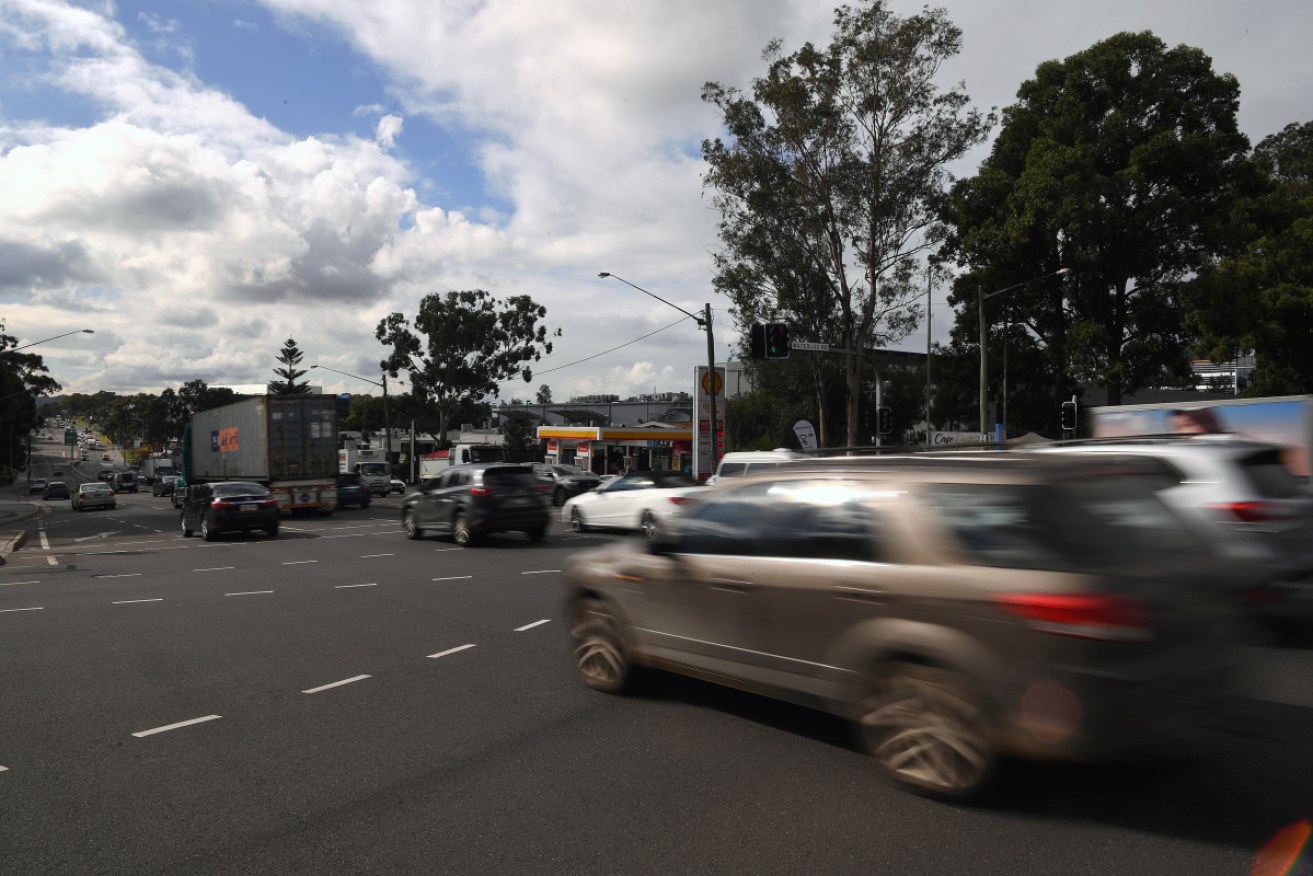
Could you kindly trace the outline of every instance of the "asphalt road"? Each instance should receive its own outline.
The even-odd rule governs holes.
[[[511,535],[468,550],[436,538],[408,542],[400,531],[395,497],[327,517],[287,519],[278,540],[255,535],[210,543],[182,538],[170,503],[147,492],[121,495],[118,510],[78,514],[54,501],[0,575],[0,873],[23,873],[1248,873],[1260,848],[1286,827],[1313,816],[1313,649],[1250,647],[1250,692],[1240,715],[1258,738],[1204,732],[1169,761],[1123,766],[1018,767],[1001,797],[984,807],[949,807],[882,785],[840,721],[808,711],[684,679],[657,677],[636,697],[610,697],[584,689],[573,677],[560,616],[559,573],[570,553],[622,536],[574,536],[556,527],[542,545]]]

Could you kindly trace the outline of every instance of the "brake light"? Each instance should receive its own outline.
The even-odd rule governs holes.
[[[279,503],[276,498],[269,498],[261,501],[261,507],[277,507]]]
[[[1095,593],[1087,594],[1012,593],[995,596],[995,602],[1000,609],[1027,622],[1029,626],[1043,632],[1089,639],[1127,641],[1131,640],[1142,641],[1152,638],[1148,609],[1141,600],[1133,596]]]
[[[1243,502],[1216,503],[1206,506],[1218,513],[1241,522],[1250,523],[1291,519],[1287,509],[1278,504],[1260,501],[1241,501]]]
[[[686,506],[696,504],[697,500],[693,497],[689,496],[674,496],[669,497],[669,501],[677,506]]]
[[[538,487],[539,491],[544,494],[550,492],[551,488],[551,484],[539,484]]]
[[[210,508],[223,509],[231,509],[237,506],[233,503],[220,499],[213,499],[210,504]]]
[[[486,497],[491,495],[495,492],[491,487],[485,486],[472,486],[469,492],[470,495],[476,497]]]

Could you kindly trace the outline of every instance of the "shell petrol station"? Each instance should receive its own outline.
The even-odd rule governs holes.
[[[692,429],[688,427],[648,425],[634,427],[588,426],[561,426],[538,426],[537,436],[546,443],[545,460],[550,464],[569,464],[601,474],[641,470],[682,470],[692,466]]]

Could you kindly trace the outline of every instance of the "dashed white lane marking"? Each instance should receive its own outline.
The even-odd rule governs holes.
[[[58,560],[56,556],[52,556],[47,557],[48,565],[54,566],[58,566]]]
[[[430,655],[427,655],[428,658],[433,659],[440,658],[452,654],[476,647],[476,644],[467,644],[456,647]]]
[[[469,579],[473,577],[469,575],[462,576],[455,576],[434,578],[431,580],[437,582],[440,581],[445,581]]]
[[[303,691],[301,692],[305,694],[311,694],[338,687],[370,678],[371,676],[363,674]]]
[[[514,632],[522,632],[539,626],[545,624],[550,623],[550,619],[542,619],[515,629]]]
[[[8,771],[8,768],[2,765],[0,765],[0,772],[7,771]]]
[[[301,561],[287,561],[280,564],[282,565],[314,564],[320,562],[317,560],[303,560]]]
[[[229,566],[224,567],[214,567],[198,568],[191,570],[194,572],[204,572],[228,570],[232,570],[236,567]]]
[[[46,551],[50,551],[50,546],[47,535],[44,529],[38,530],[42,549]]]
[[[43,610],[44,607],[27,607],[29,608],[24,608],[6,609],[0,610],[0,613],[16,612],[25,611]]]
[[[135,737],[140,738],[193,725],[219,719],[223,716],[217,715],[206,716],[183,721],[172,724],[133,733],[131,735]]]
[[[0,582],[0,586],[15,586],[29,584],[34,584],[41,583],[37,580],[32,580],[30,581],[2,582]]]
[[[524,575],[547,574],[552,573],[559,573],[561,569],[545,569],[543,570],[538,570],[522,571],[521,574]]]
[[[141,599],[117,601],[111,603],[116,605],[141,603],[162,602],[163,598],[150,598],[148,599]]]
[[[141,576],[141,573],[123,573],[117,574],[94,575],[95,578],[116,578],[137,577]]]
[[[385,557],[396,556],[392,553],[382,553],[378,554],[363,555],[359,558],[372,558]]]
[[[450,547],[448,548],[439,548],[435,549],[435,552],[442,552],[459,551],[464,550],[464,548],[458,547]]]
[[[240,592],[226,593],[225,596],[237,596],[254,595],[271,594],[275,592],[272,590],[265,590],[261,591],[252,591]]]
[[[334,589],[342,589],[366,587],[370,587],[377,586],[377,583],[363,583],[361,584],[341,585],[337,585]]]

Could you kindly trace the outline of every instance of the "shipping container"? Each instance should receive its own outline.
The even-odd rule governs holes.
[[[336,399],[332,396],[304,395],[296,396],[259,396],[197,413],[189,424],[184,476],[188,484],[240,480],[260,482],[273,490],[284,510],[315,510],[331,512],[336,504],[337,442]]]

